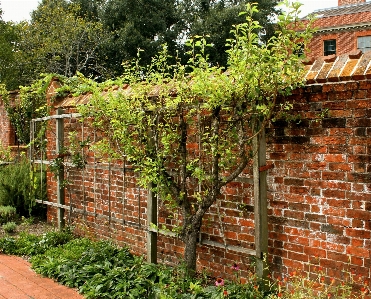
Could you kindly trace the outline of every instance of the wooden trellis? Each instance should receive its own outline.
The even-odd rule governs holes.
[[[266,273],[265,256],[268,250],[267,202],[267,195],[266,168],[266,152],[265,137],[264,132],[259,136],[255,136],[253,144],[255,154],[253,166],[253,179],[239,178],[238,180],[254,184],[254,210],[255,232],[255,250],[230,245],[222,244],[208,240],[200,240],[201,244],[209,245],[239,252],[255,256],[257,261],[257,273],[259,277],[264,277]],[[158,207],[157,196],[151,190],[150,185],[147,192],[147,228],[141,228],[147,231],[147,260],[153,263],[157,263],[157,236],[166,232],[157,229]],[[55,151],[57,155],[64,149],[64,128],[65,124],[64,120],[70,118],[80,118],[80,113],[64,114],[60,107],[55,115],[31,120],[31,145],[35,137],[37,123],[42,122],[56,120],[56,142]],[[57,203],[37,199],[36,201],[43,204],[52,206],[57,208],[58,222],[58,228],[64,227],[65,212],[69,211],[71,219],[72,207],[72,201],[70,200],[69,205],[65,205],[65,200],[64,170],[62,165],[57,174]],[[32,163],[44,165],[50,164],[50,161],[44,159],[44,152],[36,159],[34,144],[30,149],[30,158]],[[78,212],[84,215],[92,214],[86,210],[86,203],[84,198],[82,210],[74,208],[74,211]],[[108,193],[110,197],[110,176],[113,168],[110,163],[108,166],[109,178],[108,185]],[[125,222],[124,224],[140,227],[140,215],[137,223],[133,223]],[[124,220],[114,219],[109,210],[109,222],[115,222]],[[123,198],[123,216],[125,212],[125,198]],[[140,206],[140,192],[138,192],[138,203]],[[120,168],[125,176],[125,164],[124,169]],[[111,203],[108,204],[110,209]]]

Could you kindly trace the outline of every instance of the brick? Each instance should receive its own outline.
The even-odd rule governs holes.
[[[371,183],[371,173],[351,173],[349,174],[348,175],[348,180],[352,182],[365,183]]]
[[[339,226],[345,226],[347,227],[351,226],[351,221],[352,220],[341,217],[332,216],[328,216],[326,217],[327,221],[327,225],[328,224],[332,225],[331,224]]]
[[[351,246],[358,247],[364,247],[364,240],[356,239],[352,239],[351,244]]]
[[[369,231],[354,229],[350,228],[346,228],[346,235],[350,237],[360,238],[365,239],[369,239],[371,236],[371,232]]]
[[[346,138],[344,137],[323,137],[321,141],[322,144],[334,145],[335,144],[342,144],[340,145],[346,144]]]
[[[308,255],[304,254],[303,254],[292,252],[289,251],[287,257],[293,261],[308,262]]]
[[[327,162],[338,162],[336,163],[346,162],[346,156],[341,154],[330,154],[322,156],[324,157],[324,161]]]
[[[319,248],[305,247],[303,252],[309,256],[315,257],[324,258],[327,256],[327,251]]]
[[[325,128],[345,128],[346,123],[346,119],[344,118],[326,118],[322,120],[322,127]]]
[[[341,253],[345,253],[345,245],[340,244],[332,242],[321,242],[321,247],[324,249]]]
[[[363,109],[370,108],[370,101],[368,100],[361,99],[359,100],[354,100],[347,102],[346,108],[349,109]]]
[[[350,255],[350,257],[349,255],[350,259],[349,263],[352,265],[363,266],[364,262],[363,263],[364,259],[362,258],[361,258],[354,256]]]
[[[304,246],[299,244],[286,243],[285,248],[286,250],[300,253],[304,253]]]
[[[322,179],[325,180],[344,180],[345,174],[342,172],[329,172],[323,171],[322,174]]]
[[[360,137],[366,137],[366,127],[362,127],[364,128],[356,128],[354,131],[354,135]]]
[[[331,233],[329,234],[342,235],[343,233],[343,228],[340,226],[338,226],[330,224],[322,224],[321,227],[321,231],[324,232]]]
[[[288,242],[296,244],[305,245],[303,246],[308,246],[309,244],[309,239],[307,237],[293,236],[289,236],[288,238]]]
[[[303,179],[291,178],[285,178],[284,180],[284,184],[287,185],[302,186],[304,185],[304,181]]]
[[[346,194],[344,190],[328,189],[322,191],[322,193],[324,197],[331,198],[341,199],[345,199],[345,194]],[[328,200],[327,203],[332,206],[337,206],[347,204],[345,201],[335,200],[337,201],[332,200]]]
[[[334,260],[332,261],[347,263],[349,259],[347,255],[346,254],[336,253],[338,252],[333,252],[329,251],[327,255],[327,259],[330,260]]]
[[[371,257],[370,256],[370,250],[368,249],[356,247],[350,246],[348,246],[346,250],[347,254],[349,254],[353,256],[367,258]]]
[[[305,215],[305,219],[312,222],[313,221],[317,222],[321,222],[325,223],[326,221],[326,217],[325,215],[310,213],[306,213]]]

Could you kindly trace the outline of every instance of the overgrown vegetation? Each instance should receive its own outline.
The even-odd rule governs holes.
[[[51,80],[56,75],[50,74],[44,74],[28,86],[21,86],[19,92],[17,99],[11,97],[5,86],[0,83],[0,94],[10,121],[16,132],[17,137],[19,144],[28,144],[30,141],[30,123],[33,118],[44,117],[49,113],[46,100],[46,92]],[[63,75],[58,77],[63,80]]]
[[[275,36],[264,43],[259,33],[263,28],[255,19],[259,12],[256,6],[248,4],[243,15],[246,21],[235,26],[231,33],[233,37],[226,42],[227,72],[224,67],[216,66],[210,59],[208,48],[212,48],[205,38],[195,37],[188,42],[188,61],[186,65],[177,57],[172,57],[167,46],[152,61],[150,67],[142,67],[140,60],[124,64],[124,75],[115,81],[107,81],[101,84],[80,75],[74,78],[64,79],[65,85],[59,89],[58,95],[64,95],[69,92],[76,94],[90,91],[93,95],[89,104],[81,107],[80,112],[92,121],[93,126],[104,133],[103,138],[94,145],[95,150],[110,158],[124,158],[129,160],[140,174],[140,183],[147,187],[150,183],[174,215],[181,214],[176,232],[185,243],[185,261],[189,271],[195,271],[196,243],[203,217],[208,209],[219,197],[222,188],[237,177],[251,162],[256,150],[252,143],[255,136],[259,136],[276,112],[288,115],[289,105],[277,103],[278,98],[288,94],[303,82],[303,61],[305,57],[298,52],[311,38],[310,24],[299,32],[293,30],[292,25],[298,21],[297,16],[300,5],[295,3],[287,13],[279,16]],[[22,142],[27,142],[28,130],[24,125],[31,117],[46,116],[45,93],[49,76],[21,90],[19,104],[13,106],[11,101],[6,99],[9,115],[16,127]],[[112,90],[114,85],[122,86],[126,83],[130,83],[130,92]],[[61,4],[47,0],[43,5],[54,7]],[[43,147],[43,127],[37,133]],[[35,20],[44,17],[40,9],[40,15],[34,14]],[[103,88],[109,91],[106,95],[102,95]],[[10,203],[20,209],[21,205]],[[25,200],[26,206],[31,201]]]
[[[45,172],[41,172],[37,167],[32,168],[26,158],[22,158],[19,162],[2,166],[0,169],[0,205],[13,207],[21,217],[32,214],[38,214],[42,212],[43,207],[36,205],[35,198],[37,195],[39,199],[46,199],[46,185]]]
[[[173,215],[179,215],[176,231],[185,245],[184,258],[189,272],[196,270],[196,245],[204,215],[210,207],[220,197],[222,188],[239,176],[251,162],[258,149],[253,144],[254,138],[260,136],[265,127],[273,117],[289,116],[290,104],[278,102],[279,97],[283,97],[302,84],[304,79],[304,56],[298,54],[298,49],[309,42],[311,35],[310,25],[303,27],[300,33],[291,28],[296,21],[299,6],[296,2],[285,15],[280,15],[275,36],[264,44],[257,33],[262,28],[253,16],[259,11],[255,5],[246,5],[245,23],[236,25],[232,31],[233,38],[227,41],[229,47],[227,69],[211,64],[206,48],[211,47],[203,37],[197,37],[189,41],[189,64],[173,63],[166,46],[148,68],[141,68],[137,60],[127,66],[120,87],[129,82],[130,88],[116,91],[109,87],[107,93],[102,93],[102,85],[84,82],[83,86],[90,86],[92,96],[89,104],[78,107],[81,114],[92,121],[92,125],[102,132],[102,138],[92,146],[104,157],[126,159],[134,165],[139,174],[139,183],[146,187],[151,185]]]
[[[355,274],[348,273],[344,282],[340,283],[332,279],[327,284],[320,269],[314,269],[316,273],[303,277],[294,272],[287,277],[269,281],[269,290],[263,292],[253,271],[242,284],[239,276],[240,266],[235,264],[230,265],[235,274],[235,279],[228,281],[222,277],[214,278],[209,277],[206,272],[192,278],[187,275],[186,269],[182,266],[172,268],[162,265],[147,264],[141,257],[132,255],[127,248],[120,248],[107,241],[95,242],[85,238],[74,238],[69,230],[60,232],[51,232],[38,236],[26,234],[22,234],[17,238],[7,236],[0,240],[0,252],[31,257],[32,268],[38,273],[54,279],[67,286],[78,289],[87,298],[112,299],[125,298],[172,299],[220,299],[224,298],[235,299],[276,299],[280,298],[291,299],[308,298],[329,299],[358,299],[363,298],[369,290],[368,286]],[[363,288],[357,292],[352,292],[353,283],[363,284]],[[249,265],[240,265],[247,268]]]
[[[8,222],[4,224],[3,225],[2,227],[6,233],[12,233],[16,230],[17,224],[14,222]]]
[[[73,240],[70,231],[48,233],[41,236],[22,234],[17,238],[7,237],[0,239],[0,251],[4,253],[30,256],[33,269],[38,273],[56,280],[70,287],[76,288],[88,298],[148,298],[159,299],[224,298],[224,294],[228,293],[229,298],[267,298],[267,294],[261,291],[254,280],[244,285],[234,282],[228,282],[223,280],[223,284],[215,284],[206,274],[197,278],[188,278],[184,267],[171,268],[163,265],[148,264],[140,257],[132,255],[127,248],[120,248],[107,241],[94,242],[85,238]]]
[[[11,154],[11,150],[10,147],[4,147],[0,140],[0,164],[4,162],[10,162],[14,159],[13,158]]]
[[[14,255],[27,256],[42,255],[48,250],[59,246],[65,244],[73,239],[73,234],[68,230],[57,232],[49,232],[39,236],[37,235],[22,233],[17,237],[11,237],[7,236],[0,239],[0,252],[7,254]]]
[[[4,206],[0,205],[0,224],[2,224],[15,220],[17,216],[16,209],[15,207],[9,206]]]

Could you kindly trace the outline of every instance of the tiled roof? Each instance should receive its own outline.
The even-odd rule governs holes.
[[[363,53],[358,50],[350,53],[338,56],[333,55],[319,58],[310,62],[306,66],[307,71],[306,78],[306,83],[309,84],[333,82],[371,79],[371,52]]]
[[[324,31],[343,30],[354,28],[363,28],[363,29],[371,27],[371,2],[363,3],[341,6],[330,8],[325,9],[317,10],[309,15],[316,15],[316,18],[312,27],[317,29],[316,34],[320,33]],[[305,23],[308,21],[308,15],[301,20]]]
[[[364,12],[370,12],[371,10],[371,2],[367,2],[365,3],[355,4],[343,6],[339,6],[330,8],[316,10],[311,14],[315,14],[322,18],[327,17],[338,16],[343,15],[354,14]]]

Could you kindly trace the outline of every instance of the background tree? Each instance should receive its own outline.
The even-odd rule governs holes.
[[[78,16],[84,18],[89,21],[99,21],[101,20],[101,16],[103,9],[106,0],[70,0],[69,4],[74,6],[78,5],[79,9],[77,13]]]
[[[204,0],[182,0],[180,6],[181,11],[186,22],[186,34],[187,38],[197,35],[202,36],[207,36],[207,41],[214,46],[208,49],[209,58],[211,63],[226,66],[227,60],[227,55],[226,51],[228,47],[225,42],[228,39],[233,37],[231,32],[233,25],[243,23],[245,20],[244,16],[238,14],[245,10],[247,3],[255,3],[260,11],[253,16],[254,20],[258,20],[261,26],[258,30],[259,36],[263,41],[267,41],[274,33],[273,22],[273,16],[278,13],[277,6],[278,0],[224,0],[220,1]]]
[[[121,75],[123,70],[122,66],[122,62],[136,58],[139,48],[141,51],[141,64],[144,65],[150,64],[152,57],[156,55],[160,49],[163,43],[167,43],[169,48],[174,53],[176,48],[178,29],[177,25],[180,19],[177,11],[176,0],[108,0],[103,7],[101,19],[104,26],[105,30],[111,33],[110,38],[102,50],[102,55],[107,56],[107,64],[110,69],[114,71],[116,75]]]
[[[46,72],[53,73],[57,73],[69,77],[75,75],[77,71],[89,76],[97,77],[106,76],[105,71],[102,67],[98,58],[98,50],[100,46],[106,39],[102,26],[99,22],[90,21],[78,16],[80,10],[79,6],[72,5],[66,6],[63,1],[45,0],[40,4],[38,9],[32,16],[30,33],[38,40],[42,41],[42,47],[34,47],[36,52],[40,53],[39,58],[47,60],[47,64],[43,64],[46,68]]]
[[[20,85],[26,85],[39,78],[40,73],[55,73],[67,76],[72,76],[79,72],[102,81],[106,79],[120,76],[123,71],[122,63],[137,57],[138,50],[141,49],[141,65],[148,65],[155,54],[160,50],[163,43],[167,43],[169,54],[181,57],[183,63],[187,63],[186,49],[184,44],[187,39],[195,35],[209,35],[208,40],[214,47],[208,49],[210,64],[225,66],[227,60],[225,40],[231,36],[232,24],[242,23],[244,18],[238,14],[250,0],[237,1],[185,0],[146,0],[42,0],[36,10],[32,12],[32,21],[16,24],[1,22],[1,33],[0,41],[3,45],[0,59],[3,61],[1,75],[11,89],[16,88]],[[254,16],[264,27],[264,32],[271,32],[266,28],[271,28],[270,16],[275,12],[276,0],[258,0],[260,12]]]
[[[18,41],[17,35],[14,26],[14,24],[10,22],[6,22],[2,20],[2,11],[0,7],[0,9],[0,64],[0,83],[5,84],[8,89],[14,89],[18,88],[18,77],[19,75],[17,71],[15,58],[15,54],[14,50]]]
[[[17,66],[20,73],[19,84],[29,84],[35,80],[37,80],[42,73],[54,73],[70,77],[80,72],[87,76],[99,79],[111,77],[111,74],[104,67],[104,63],[100,62],[99,48],[106,39],[101,23],[93,21],[88,21],[78,15],[80,7],[66,2],[67,1],[43,0],[32,14],[31,23],[25,22],[18,24],[16,28],[18,39],[16,50],[16,56]]]
[[[103,95],[102,89],[92,87],[93,96],[89,105],[80,107],[81,113],[93,121],[93,125],[104,132],[104,137],[93,146],[101,152],[115,157],[128,159],[135,167],[139,174],[140,184],[153,186],[153,191],[157,192],[169,209],[179,210],[181,214],[179,236],[185,243],[184,259],[190,274],[194,273],[196,266],[196,246],[204,215],[221,194],[222,188],[235,179],[249,164],[255,153],[252,148],[252,138],[259,135],[274,114],[289,108],[284,102],[277,106],[278,96],[288,94],[303,82],[303,56],[296,55],[299,41],[305,45],[309,40],[312,32],[307,28],[303,28],[303,32],[299,33],[289,29],[296,17],[298,5],[294,9],[279,18],[276,35],[263,44],[258,34],[261,27],[258,22],[253,20],[253,15],[258,12],[255,6],[247,5],[246,21],[234,27],[233,39],[228,42],[230,48],[227,52],[228,72],[223,72],[223,68],[211,64],[206,53],[208,45],[204,39],[190,41],[190,59],[188,65],[168,63],[168,53],[166,48],[154,59],[150,69],[143,69],[135,63],[126,67],[124,81],[130,83],[130,89]]]

